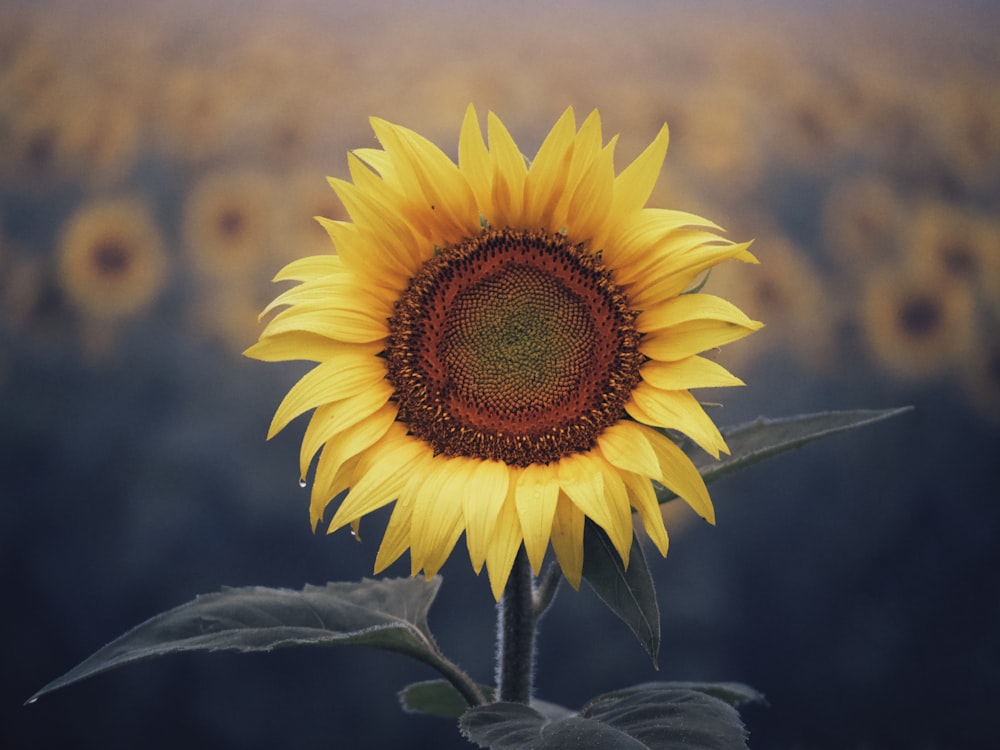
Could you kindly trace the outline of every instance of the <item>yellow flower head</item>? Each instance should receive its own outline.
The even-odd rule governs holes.
[[[274,414],[270,435],[314,408],[300,451],[302,477],[321,450],[312,485],[311,517],[315,529],[332,498],[349,489],[329,524],[329,531],[358,523],[365,514],[396,501],[376,562],[376,573],[410,550],[412,573],[436,574],[464,533],[474,570],[487,567],[494,595],[499,598],[521,544],[537,573],[550,542],[568,581],[578,587],[582,574],[584,521],[589,518],[604,530],[627,565],[634,508],[654,544],[665,555],[668,541],[652,482],[659,482],[686,500],[702,517],[714,522],[714,510],[700,474],[665,431],[683,433],[715,457],[727,448],[719,432],[688,388],[742,384],[735,377],[699,353],[737,339],[760,327],[730,303],[703,293],[684,293],[702,272],[729,258],[755,263],[746,246],[720,238],[717,225],[689,213],[646,207],[669,142],[666,126],[636,160],[616,176],[613,162],[614,138],[605,146],[596,110],[578,128],[571,108],[558,119],[529,165],[499,119],[490,113],[486,144],[472,106],[462,122],[457,165],[429,140],[406,128],[372,118],[382,149],[361,149],[349,154],[351,181],[330,179],[351,221],[319,220],[331,235],[337,254],[303,258],[288,265],[275,279],[299,281],[264,310],[279,308],[247,355],[269,361],[301,359],[319,363],[291,389]]]
[[[105,320],[121,319],[139,313],[152,304],[162,289],[167,273],[167,260],[160,231],[146,206],[136,199],[105,200],[82,208],[72,216],[64,230],[59,250],[58,271],[60,282],[70,298],[88,317]]]

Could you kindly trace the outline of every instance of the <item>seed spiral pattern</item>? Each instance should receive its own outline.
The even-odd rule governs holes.
[[[644,356],[638,352],[639,335],[634,326],[635,314],[597,255],[559,234],[490,228],[479,235],[442,250],[425,263],[396,303],[389,325],[388,347],[384,353],[400,419],[414,435],[432,445],[436,453],[503,461],[514,466],[552,462],[572,453],[590,450],[601,431],[624,416],[624,406],[637,383]]]

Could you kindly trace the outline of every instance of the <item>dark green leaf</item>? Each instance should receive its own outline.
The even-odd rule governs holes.
[[[762,693],[751,687],[741,683],[729,682],[712,682],[708,683],[675,681],[669,682],[656,682],[644,683],[625,689],[608,693],[607,696],[622,696],[640,691],[671,689],[683,689],[701,692],[723,701],[734,707],[748,703],[767,703]]]
[[[397,694],[404,710],[410,713],[416,713],[445,718],[457,719],[469,708],[469,704],[457,689],[447,680],[429,680],[408,685]],[[486,700],[493,700],[493,688],[486,686],[479,686]]]
[[[714,697],[704,689],[689,689],[676,683],[650,683],[600,696],[587,703],[577,715],[549,721],[537,710],[520,704],[496,703],[469,709],[460,719],[460,727],[467,738],[481,747],[498,750],[746,750],[746,731],[735,709],[725,701]],[[749,688],[726,685],[723,690],[728,695],[757,693]],[[715,688],[707,684],[699,688]]]
[[[430,680],[409,685],[398,693],[404,711],[446,718],[458,719],[470,706],[452,684],[444,680]],[[559,720],[575,713],[560,705],[539,700],[531,700],[531,707],[547,720]],[[478,689],[487,701],[492,701],[494,697],[494,688],[479,684]]]
[[[581,711],[582,716],[607,724],[641,742],[641,746],[655,750],[671,748],[684,748],[688,750],[746,750],[746,731],[736,710],[727,703],[703,692],[674,687],[669,683],[653,684],[629,691],[622,691],[601,696],[589,702]]]
[[[438,591],[440,579],[407,578],[307,586],[301,591],[260,587],[228,588],[206,595],[149,619],[105,646],[69,672],[40,689],[31,699],[119,666],[172,653],[200,650],[268,651],[282,647],[304,645],[367,645],[403,653],[436,666],[441,659],[427,625],[427,612]]]
[[[529,746],[538,750],[647,750],[650,746],[622,731],[605,723],[580,716],[574,716],[561,721],[547,725],[541,731],[541,743]]]
[[[732,453],[717,461],[703,452],[694,448],[688,452],[706,483],[715,481],[771,457],[804,445],[810,442],[851,429],[875,423],[910,411],[911,407],[883,410],[858,410],[817,413],[773,420],[760,418],[748,424],[721,430]],[[661,503],[673,499],[676,495],[666,488],[656,485],[657,496]]]
[[[542,714],[527,705],[516,703],[503,702],[488,704],[468,709],[462,716],[459,723],[461,731],[466,738],[484,748],[495,750],[527,750],[538,747],[542,727],[547,723]]]
[[[627,570],[607,535],[600,527],[588,520],[584,531],[584,553],[583,576],[612,611],[629,626],[650,655],[655,668],[657,662],[660,639],[660,618],[655,589],[641,546],[634,536],[630,554],[630,563]]]

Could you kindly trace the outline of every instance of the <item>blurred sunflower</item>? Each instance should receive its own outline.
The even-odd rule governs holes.
[[[874,267],[889,263],[898,263],[901,254],[898,238],[905,228],[906,209],[893,184],[880,176],[866,175],[835,182],[824,203],[822,213],[822,228],[825,247],[831,252],[841,271],[849,277],[862,277]]]
[[[185,202],[182,230],[188,255],[196,272],[207,279],[225,279],[229,284],[235,277],[244,279],[254,277],[268,258],[272,236],[272,223],[275,213],[271,180],[265,173],[250,169],[221,169],[212,172],[199,180]]]
[[[585,518],[603,528],[626,564],[633,536],[631,509],[635,509],[654,544],[665,555],[668,541],[651,480],[672,489],[711,523],[715,512],[700,474],[669,434],[684,433],[714,457],[728,448],[715,425],[688,388],[739,385],[741,381],[699,353],[742,337],[761,327],[730,303],[705,293],[684,293],[705,270],[728,259],[755,262],[747,247],[721,238],[714,224],[690,213],[644,207],[659,173],[669,140],[666,127],[625,170],[614,174],[614,138],[605,146],[596,110],[577,128],[572,108],[550,130],[529,166],[502,122],[490,112],[486,144],[474,109],[469,106],[461,129],[457,165],[424,136],[372,117],[382,149],[360,149],[349,154],[350,181],[330,179],[352,221],[322,221],[338,253],[294,260],[275,279],[301,282],[273,300],[264,313],[281,307],[246,354],[264,360],[304,359],[319,363],[288,392],[271,423],[272,436],[303,412],[315,409],[300,448],[302,477],[320,449],[309,508],[314,529],[334,496],[349,488],[328,527],[357,526],[363,516],[396,500],[375,564],[380,572],[409,549],[412,573],[436,574],[464,532],[474,570],[487,567],[494,595],[499,599],[521,543],[537,573],[550,541],[564,573],[574,587],[581,582]]]
[[[153,302],[162,288],[166,276],[167,264],[159,228],[147,209],[137,200],[122,199],[104,201],[80,208],[69,220],[63,234],[59,256],[59,279],[68,296],[88,317],[105,320],[122,318],[138,313]]]
[[[994,268],[1000,256],[1000,227],[991,219],[948,202],[936,200],[923,203],[913,211],[909,244],[914,264],[921,267],[927,274],[958,282],[971,292],[981,291],[988,296],[999,292],[991,283],[995,280]]]
[[[919,268],[896,267],[874,273],[868,278],[863,297],[863,323],[871,351],[884,370],[904,378],[917,380],[938,375],[971,353],[974,339],[975,313],[972,298],[962,286],[946,279],[920,272]]]

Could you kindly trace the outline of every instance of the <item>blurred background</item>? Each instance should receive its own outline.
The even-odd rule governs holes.
[[[600,109],[607,136],[620,131],[619,168],[639,152],[667,120],[672,143],[653,204],[694,211],[723,224],[734,239],[754,238],[761,266],[719,269],[707,289],[735,300],[768,328],[720,354],[749,387],[703,394],[721,425],[824,409],[916,406],[915,412],[784,456],[714,486],[719,525],[713,529],[668,506],[671,555],[651,560],[664,619],[660,672],[591,591],[564,589],[542,627],[537,675],[540,696],[574,707],[600,692],[654,679],[745,681],[767,694],[770,705],[745,711],[754,748],[975,748],[993,746],[992,712],[1000,695],[1000,513],[997,488],[1000,436],[1000,14],[991,2],[932,3],[548,2],[195,2],[7,1],[0,6],[0,554],[4,600],[0,747],[169,748],[465,747],[451,723],[400,713],[394,693],[431,670],[392,654],[345,649],[178,656],[116,670],[22,707],[32,693],[144,618],[224,585],[300,586],[369,575],[385,515],[363,523],[360,539],[309,533],[307,492],[298,487],[299,424],[264,442],[273,408],[306,366],[260,364],[240,357],[259,331],[256,314],[277,291],[268,280],[289,259],[330,249],[313,215],[344,216],[324,176],[346,176],[346,150],[375,144],[366,117],[374,114],[417,129],[454,156],[464,107],[496,111],[529,155],[564,108]],[[443,570],[446,581],[430,621],[445,651],[483,681],[492,680],[493,600],[458,553]]]

